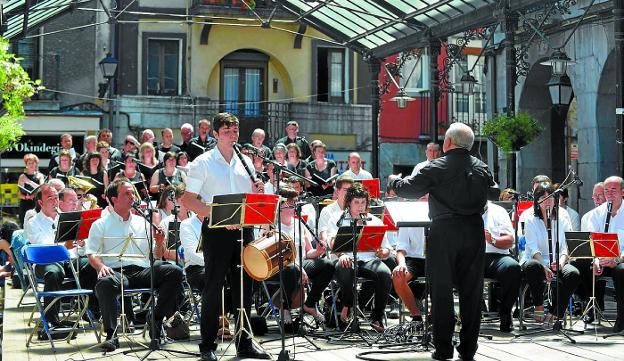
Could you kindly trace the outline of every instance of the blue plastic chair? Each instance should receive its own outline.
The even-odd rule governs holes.
[[[55,350],[52,334],[55,333],[66,332],[66,330],[57,331],[50,329],[45,316],[46,311],[63,298],[73,298],[77,300],[77,316],[66,339],[69,344],[76,330],[93,330],[99,344],[100,337],[94,324],[91,312],[88,309],[89,297],[93,295],[93,291],[80,288],[80,284],[68,251],[63,245],[27,245],[23,247],[23,260],[28,267],[26,267],[28,277],[30,285],[34,292],[36,307],[40,315],[40,319],[36,324],[27,341],[26,347],[29,347],[33,337],[40,329],[44,330],[51,344],[53,351]],[[77,288],[55,291],[39,291],[39,284],[35,276],[34,267],[37,265],[43,265],[68,262],[72,272],[72,276]],[[85,312],[88,318],[89,327],[79,327],[80,322]],[[50,297],[53,299],[48,306],[44,309],[43,302],[44,297]]]
[[[22,256],[22,250],[24,246],[28,244],[28,240],[26,239],[24,230],[17,230],[13,233],[10,248],[11,252],[11,256],[14,261],[14,267],[22,289],[22,294],[17,304],[17,307],[27,305],[22,303],[26,294],[31,287],[28,279],[26,274],[25,263]],[[28,306],[34,305],[29,303]]]

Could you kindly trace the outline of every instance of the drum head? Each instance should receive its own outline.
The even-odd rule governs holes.
[[[267,258],[264,252],[255,247],[255,246],[251,244],[245,247],[243,252],[244,268],[250,277],[258,281],[262,281],[270,277],[270,272],[269,265],[267,262]]]

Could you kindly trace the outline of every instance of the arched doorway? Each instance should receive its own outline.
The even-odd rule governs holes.
[[[618,146],[616,140],[616,116],[615,112],[616,104],[616,64],[614,51],[609,54],[599,80],[596,108],[596,124],[587,124],[588,127],[596,127],[597,134],[596,141],[587,145],[595,148],[590,150],[590,154],[596,154],[597,177],[597,181],[600,181],[611,175],[618,174]]]

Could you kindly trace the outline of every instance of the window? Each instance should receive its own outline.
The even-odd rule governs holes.
[[[182,41],[179,39],[157,39],[149,38],[147,46],[147,93],[150,95],[179,95],[182,91]]]
[[[401,75],[400,84],[405,90],[408,95],[418,95],[419,92],[429,89],[429,80],[430,76],[429,71],[430,67],[429,56],[426,54],[422,54],[419,58],[414,56],[406,60],[401,70]]]
[[[345,49],[341,48],[327,48],[319,47],[317,50],[317,101],[337,103],[345,103]]]
[[[39,64],[38,60],[39,56],[39,37],[33,38],[25,38],[12,43],[12,51],[17,57],[22,58],[20,64],[32,79],[39,79]]]
[[[268,56],[259,52],[248,50],[241,50],[233,53],[225,57],[221,62],[222,69],[221,90],[221,98],[224,110],[240,116],[245,116],[258,117],[262,115],[263,102],[266,98],[267,91],[267,83],[266,79],[267,73]]]

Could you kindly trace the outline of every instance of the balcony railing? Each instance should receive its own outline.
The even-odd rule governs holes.
[[[244,15],[255,16],[252,12],[249,6],[260,16],[264,18],[270,16],[274,9],[277,7],[276,13],[272,15],[281,18],[292,18],[293,15],[280,8],[275,0],[259,0],[243,2],[242,0],[193,0],[191,11],[194,14],[202,14],[235,15],[239,16]]]
[[[441,95],[439,104],[438,115],[438,136],[443,135],[450,124],[456,122],[460,122],[469,125],[474,130],[476,137],[482,137],[482,127],[487,118],[484,93],[476,93],[472,96],[458,92],[448,92]],[[430,113],[429,91],[423,91],[417,96],[421,100],[420,115],[421,124],[420,129],[420,139],[425,140],[430,139],[431,130]]]

